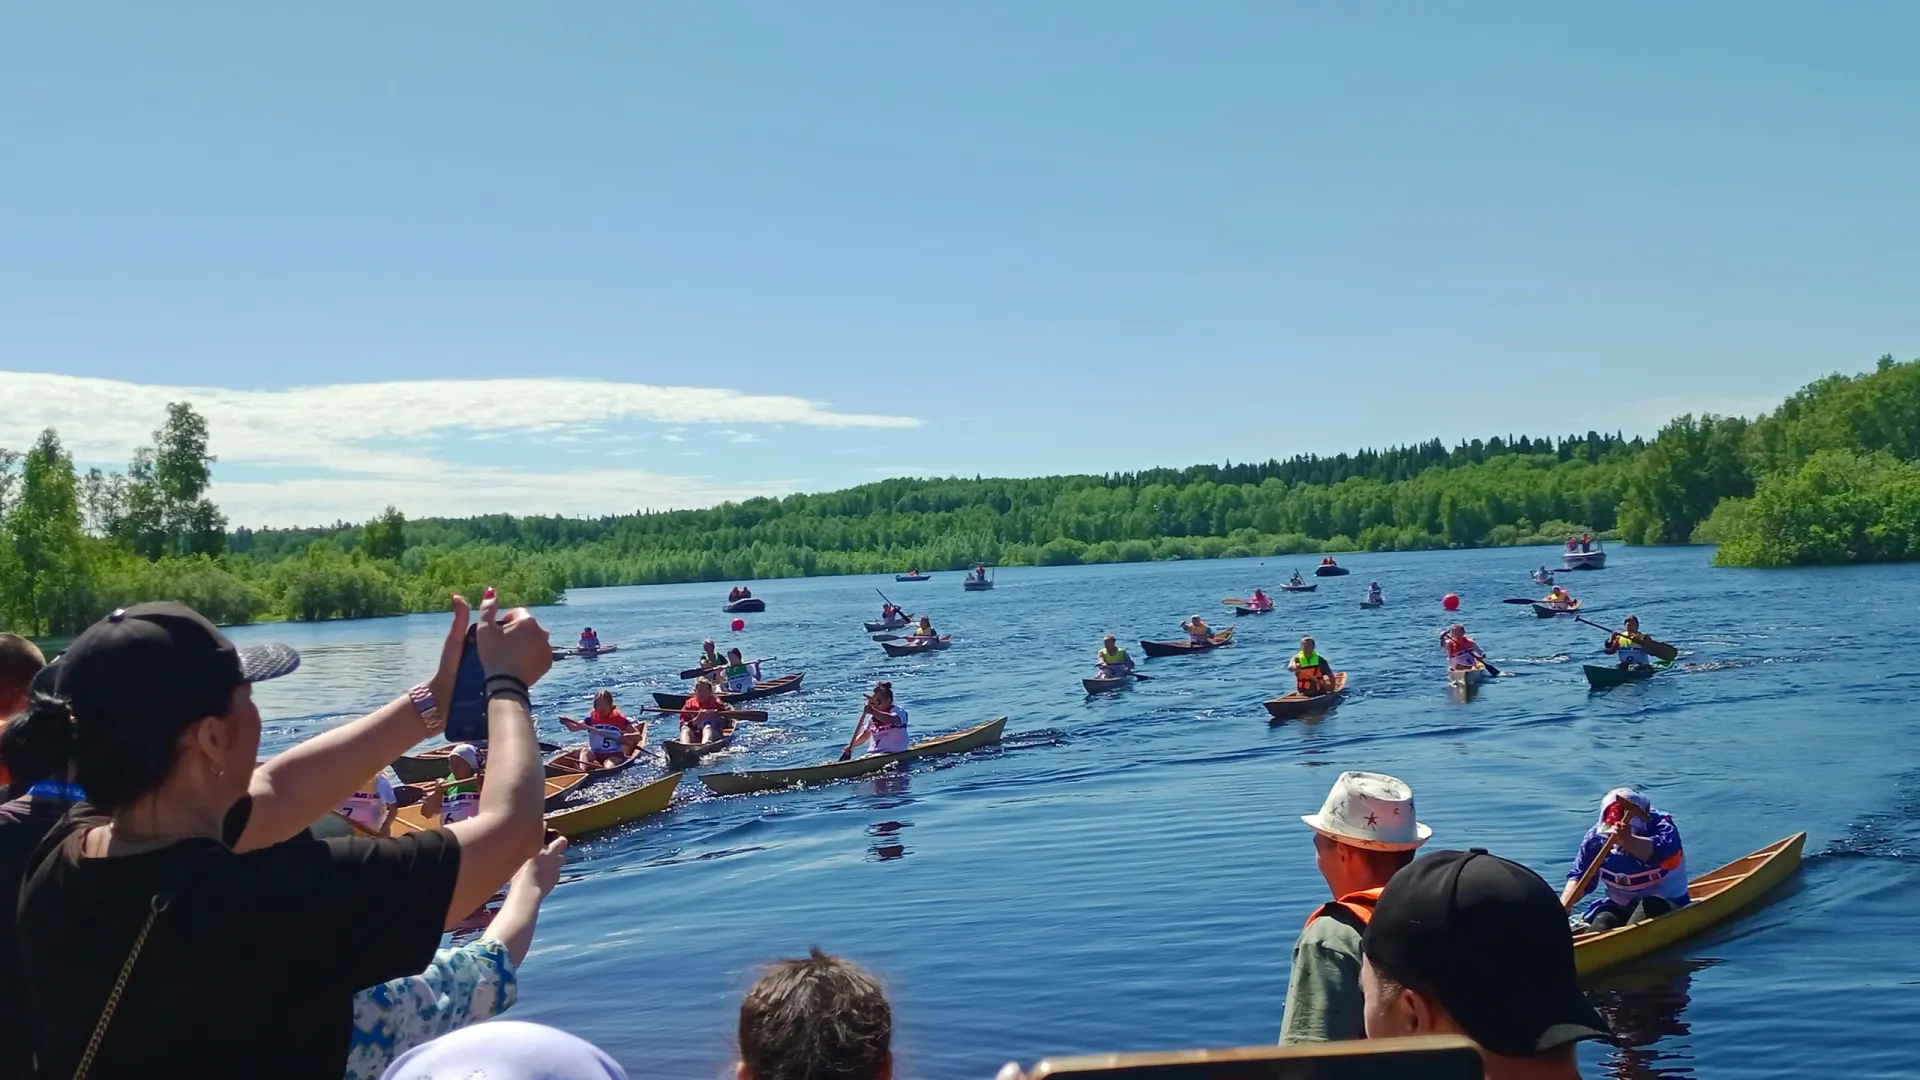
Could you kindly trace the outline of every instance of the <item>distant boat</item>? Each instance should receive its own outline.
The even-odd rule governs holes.
[[[1566,550],[1563,555],[1563,570],[1570,571],[1601,570],[1605,567],[1606,554],[1599,540],[1594,540],[1591,550]]]
[[[923,573],[912,573],[908,574],[896,574],[895,578],[896,582],[922,582],[930,580],[931,575]]]

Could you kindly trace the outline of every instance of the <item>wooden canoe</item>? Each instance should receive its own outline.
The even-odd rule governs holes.
[[[1372,601],[1363,599],[1359,604],[1360,607],[1366,609],[1378,608],[1384,605],[1384,600]]]
[[[579,657],[585,659],[592,659],[604,654],[618,651],[619,645],[603,645],[596,649],[571,648],[557,649],[552,650],[552,659],[556,661],[571,657]]]
[[[723,612],[730,613],[751,613],[764,612],[766,608],[765,600],[751,597],[723,604]]]
[[[930,580],[931,575],[923,574],[897,574],[895,577],[896,582],[922,582]]]
[[[454,744],[448,743],[430,749],[416,755],[404,755],[394,760],[390,766],[395,774],[403,784],[424,784],[444,779],[449,773],[447,758]],[[537,745],[542,754],[552,754],[564,749],[560,745],[543,741]],[[486,761],[487,749],[483,744],[478,747],[482,768]]]
[[[1130,685],[1136,681],[1132,676],[1102,677],[1084,678],[1082,682],[1087,694],[1097,694],[1121,688]]]
[[[1672,666],[1663,662],[1657,662],[1650,666],[1640,666],[1625,668],[1616,665],[1610,666],[1583,665],[1583,671],[1592,690],[1601,690],[1631,682],[1649,679]]]
[[[951,635],[943,635],[936,639],[914,642],[881,642],[882,646],[889,657],[904,657],[932,651],[944,650],[950,647]]]
[[[1576,599],[1566,606],[1560,606],[1548,603],[1536,602],[1531,605],[1533,611],[1536,616],[1543,619],[1552,618],[1561,614],[1570,614],[1577,613],[1580,609],[1580,601]]]
[[[1332,691],[1315,695],[1304,695],[1297,690],[1263,702],[1273,721],[1282,721],[1329,709],[1343,700],[1347,690],[1348,674],[1343,671],[1334,675],[1335,687]]]
[[[963,589],[967,591],[983,591],[990,590],[995,586],[991,579],[984,580],[968,578],[963,581]]]
[[[723,703],[732,704],[778,694],[799,690],[805,673],[799,672],[759,682],[746,691],[734,692],[724,692],[718,695]],[[682,709],[692,695],[656,692],[652,695],[661,708],[675,710]]]
[[[1802,832],[1785,838],[1689,882],[1691,904],[1645,921],[1605,931],[1580,933],[1574,936],[1577,969],[1581,975],[1589,975],[1651,954],[1723,924],[1759,902],[1800,868],[1806,834]]]
[[[696,765],[705,758],[725,749],[731,745],[738,727],[737,723],[728,723],[714,740],[704,743],[688,743],[675,740],[664,741],[660,744],[670,769],[683,770]]]
[[[1233,629],[1229,628],[1213,635],[1210,643],[1205,644],[1186,641],[1166,642],[1142,641],[1141,645],[1144,653],[1148,658],[1185,655],[1207,651],[1231,644]]]
[[[598,801],[553,812],[545,816],[546,827],[571,839],[623,825],[666,809],[683,774],[676,771],[640,787]]]
[[[1262,615],[1272,613],[1275,609],[1271,607],[1263,608],[1254,608],[1235,606],[1235,616],[1251,616]]]
[[[639,740],[634,749],[628,756],[609,765],[590,764],[587,760],[587,746],[581,746],[564,750],[545,761],[545,776],[550,777],[581,775],[587,778],[578,790],[593,786],[603,780],[627,770],[643,758],[651,756],[643,749],[647,723],[642,720]]]
[[[963,731],[914,744],[901,753],[882,755],[869,754],[846,761],[787,769],[701,774],[700,781],[714,794],[729,795],[860,777],[878,772],[894,765],[922,758],[960,753],[999,743],[1002,737],[1007,717],[1000,718]]]
[[[1470,688],[1480,686],[1488,677],[1485,665],[1477,661],[1471,668],[1449,668],[1447,674],[1449,685],[1464,688]]]
[[[906,628],[913,625],[913,620],[909,618],[894,622],[880,621],[868,621],[864,623],[865,631],[871,633],[888,631]]]
[[[1317,588],[1317,582],[1315,583],[1307,583],[1299,585],[1287,584],[1282,584],[1278,587],[1281,591],[1292,592],[1304,592],[1315,591]]]
[[[550,811],[556,809],[577,789],[587,780],[586,775],[576,773],[563,776],[552,776],[545,778],[545,808]],[[392,835],[403,835],[408,831],[417,831],[436,827],[438,823],[429,821],[422,812],[420,803],[397,809],[390,831]],[[484,775],[480,780],[484,786]]]

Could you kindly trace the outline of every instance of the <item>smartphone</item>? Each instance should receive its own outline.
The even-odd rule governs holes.
[[[485,696],[485,673],[479,657],[476,643],[477,627],[471,626],[467,629],[451,699],[445,705],[447,721],[444,730],[445,738],[452,743],[483,743],[488,737],[487,710]]]
[[[1296,1080],[1482,1080],[1483,1063],[1472,1041],[1458,1036],[1430,1036],[1426,1037],[1204,1050],[1089,1055],[1047,1059],[1026,1074],[1030,1080]]]

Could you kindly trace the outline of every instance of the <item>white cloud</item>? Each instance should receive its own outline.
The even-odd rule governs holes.
[[[187,400],[209,420],[212,452],[220,458],[213,495],[237,525],[282,525],[365,519],[390,502],[411,514],[578,513],[704,505],[725,499],[793,490],[784,480],[718,484],[705,478],[668,476],[642,470],[546,471],[542,462],[587,431],[640,422],[687,424],[792,424],[833,429],[918,427],[914,417],[840,412],[803,398],[715,389],[569,379],[448,380],[331,385],[267,391],[148,385],[59,375],[0,371],[0,446],[25,447],[43,427],[56,427],[77,461],[123,463],[161,424],[167,402]],[[490,458],[527,462],[524,468],[471,466],[454,457],[461,446],[486,441]],[[284,480],[257,480],[260,469],[288,468],[298,475]],[[238,464],[247,480],[223,479]]]
[[[751,433],[741,432],[735,432],[729,440],[731,443],[742,444],[746,444],[755,443],[763,441],[757,436]]]
[[[676,443],[685,441],[683,437],[677,434],[669,433],[662,436],[663,440]]]

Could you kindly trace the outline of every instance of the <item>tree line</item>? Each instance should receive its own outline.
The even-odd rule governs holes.
[[[205,421],[186,403],[172,403],[150,446],[136,449],[124,473],[77,472],[54,430],[21,454],[0,449],[0,626],[37,634],[72,632],[113,607],[159,597],[183,599],[224,622],[360,617],[442,609],[447,593],[497,584],[510,603],[552,603],[568,588],[1003,565],[1044,565],[1555,543],[1576,532],[1620,537],[1630,544],[1716,542],[1721,565],[1778,566],[1920,558],[1920,363],[1882,358],[1874,372],[1817,380],[1759,419],[1682,415],[1648,441],[1615,435],[1511,436],[1249,463],[1040,478],[893,479],[832,492],[731,502],[707,509],[582,518],[498,515],[410,520],[396,507],[367,522],[298,529],[231,529],[207,495],[213,464]]]

